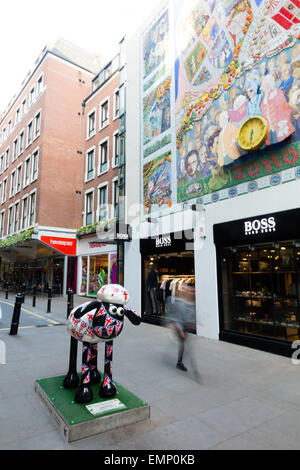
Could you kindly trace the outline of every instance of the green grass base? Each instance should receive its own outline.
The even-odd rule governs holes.
[[[101,417],[110,415],[147,406],[147,404],[129,391],[119,384],[115,383],[117,387],[117,394],[114,398],[119,400],[127,407],[121,410],[116,410],[103,412],[101,415],[93,416],[88,410],[85,405],[78,404],[74,401],[76,390],[66,390],[63,386],[64,376],[58,377],[37,380],[37,382],[55,408],[66,422],[70,425],[74,425],[89,421],[97,420]],[[91,405],[107,401],[109,400],[99,397],[99,391],[100,385],[92,386],[94,400],[87,405]]]

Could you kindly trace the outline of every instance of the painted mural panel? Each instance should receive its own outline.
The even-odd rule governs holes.
[[[144,79],[150,75],[155,70],[166,60],[166,56],[168,52],[169,28],[169,20],[168,11],[166,11],[155,23],[149,30],[144,37],[143,46]]]
[[[172,164],[171,152],[168,152],[154,159],[143,167],[143,176],[144,188],[143,192],[144,196],[144,206],[146,215],[155,207],[159,207],[171,205],[171,162]]]
[[[238,184],[235,176],[241,174],[245,165],[250,167],[250,173],[246,170],[245,177],[248,181],[263,174],[265,169],[261,159],[274,157],[274,151],[281,163],[270,167],[274,173],[285,166],[299,164],[295,154],[299,149],[300,47],[300,0],[221,0],[217,2],[210,0],[193,0],[186,2],[175,0],[176,32],[176,56],[175,73],[177,152],[176,164],[178,203]],[[283,156],[287,144],[293,155],[292,159]]]
[[[143,105],[144,129],[144,146],[165,132],[170,129],[171,122],[170,103],[170,94],[171,78],[169,77],[158,85],[157,87],[144,98]]]

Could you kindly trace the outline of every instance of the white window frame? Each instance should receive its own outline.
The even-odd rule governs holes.
[[[10,189],[9,194],[9,198],[13,197],[15,193],[16,183],[16,169],[14,169],[11,173]]]
[[[26,115],[25,114],[27,113],[27,96],[25,96],[22,101],[21,106],[22,117]]]
[[[36,89],[36,95],[37,99],[42,93],[44,88],[44,72],[42,72],[38,78],[37,80]],[[41,86],[39,85],[41,82]]]
[[[101,222],[108,219],[109,217],[108,210],[109,212],[109,204],[108,200],[109,190],[109,185],[108,181],[106,181],[104,182],[99,184],[97,188],[97,204],[96,217],[98,222]],[[101,219],[100,221],[100,193],[102,188],[106,188],[107,199],[106,206],[106,215],[107,215],[106,219]]]
[[[4,170],[6,170],[7,169],[9,165],[10,155],[10,147],[8,147],[5,149],[4,164]]]
[[[98,143],[98,176],[100,176],[108,172],[110,168],[110,141],[109,136],[108,136]],[[106,170],[102,171],[101,172],[102,156],[102,150],[101,152],[102,147],[106,142],[107,144],[107,166]]]
[[[116,164],[116,151],[115,138],[117,134],[118,136],[118,160],[120,160],[120,139],[119,130],[118,130],[113,133],[113,147],[112,164],[112,168],[116,168],[120,165],[118,164],[120,163]]]
[[[1,204],[5,203],[7,198],[7,185],[8,177],[6,177],[3,179],[2,186],[2,193]]]
[[[87,224],[87,196],[91,194],[92,194],[92,201],[91,208],[92,218],[91,225],[92,223],[93,225],[95,216],[94,215],[94,198],[95,200],[94,193],[94,188],[93,188],[86,191],[84,197],[84,221],[83,226],[89,225],[91,224]]]
[[[4,169],[5,153],[2,153],[0,157],[0,174],[2,174],[4,170]]]
[[[114,91],[114,105],[113,116],[113,120],[115,120],[119,118],[120,102],[120,97],[119,88]],[[116,111],[116,97],[118,94],[118,98],[119,104],[117,112]]]
[[[36,216],[37,198],[37,189],[35,189],[31,191],[29,195],[28,212],[28,227],[32,227],[35,225],[36,221]],[[34,205],[34,221],[31,223],[30,224],[31,212],[31,203],[33,195],[35,196]]]
[[[86,140],[88,140],[94,136],[96,135],[97,123],[97,109],[96,107],[90,111],[87,116],[87,120],[86,135]],[[94,130],[91,132],[90,133],[89,126],[90,122],[90,118],[94,113],[94,120],[95,118],[94,126]]]
[[[86,183],[93,180],[95,178],[96,172],[96,146],[94,146],[92,147],[86,151],[86,158],[85,177],[85,183]],[[91,152],[93,152],[94,158],[93,171],[93,175],[92,177],[88,177],[88,164],[89,160],[88,157]]]
[[[115,196],[114,187],[115,183],[118,183],[119,185],[119,176],[117,176],[113,178],[111,183],[112,187],[112,207],[113,211],[112,218],[114,218],[116,216],[115,211],[115,203],[116,205]]]
[[[31,155],[29,155],[24,161],[24,167],[23,184],[23,188],[28,187],[30,183],[31,173]],[[29,160],[29,164],[28,166],[29,170],[28,177],[28,182],[26,182],[26,173],[27,165],[26,165]]]
[[[22,165],[23,165],[22,163],[18,165],[16,169],[16,194],[20,192],[22,188]],[[18,175],[20,174],[19,189],[18,186]],[[19,173],[19,168],[21,169]]]
[[[34,119],[31,119],[28,123],[26,127],[26,149],[32,144],[34,136]],[[31,124],[31,140],[30,142],[28,141],[29,135],[29,131],[28,133],[29,127]]]
[[[19,134],[19,143],[18,156],[20,156],[24,151],[25,134],[25,128],[23,128]],[[23,133],[23,146],[21,150],[20,145],[22,141],[21,136]]]
[[[0,238],[3,238],[4,236],[5,217],[5,209],[3,209],[0,213]]]
[[[38,179],[39,169],[39,158],[40,150],[38,146],[32,153],[31,155],[30,170],[30,184]],[[35,178],[33,173],[34,167],[35,155],[37,155],[36,160],[37,164],[36,165],[36,175]]]
[[[21,230],[23,230],[27,228],[28,226],[28,221],[29,203],[29,195],[27,194],[22,197],[22,203],[21,220]],[[24,202],[26,198],[27,200],[27,206],[26,221],[25,225],[23,225],[24,215]]]
[[[16,160],[18,158],[19,154],[19,136],[18,136],[14,139],[13,144],[12,161],[12,162]]]
[[[35,86],[32,86],[32,87],[29,92],[29,107],[30,107],[35,103],[35,99],[36,93]]]
[[[19,231],[20,227],[20,209],[21,205],[20,200],[16,200],[14,204],[14,208],[13,225],[13,233],[17,233]],[[18,215],[17,226],[17,230],[15,230],[16,214],[16,207],[18,204]]]
[[[103,99],[99,106],[99,131],[103,130],[105,128],[109,125],[110,121],[110,97],[108,96],[104,99]],[[107,122],[105,122],[104,126],[102,123],[102,108],[106,103],[107,101],[108,107],[107,116],[108,114]]]
[[[15,126],[17,126],[21,119],[21,109],[19,106],[16,111],[15,118]]]
[[[32,141],[33,141],[39,137],[41,132],[41,109],[39,109],[35,114],[34,118],[33,133],[33,137]],[[36,121],[38,114],[39,116],[39,130],[37,134],[36,125]]]
[[[11,236],[13,234],[13,230],[14,214],[14,205],[12,204],[8,207],[7,216],[7,231],[6,229],[7,236]],[[9,228],[11,229],[9,232]],[[11,216],[11,221],[10,219]]]

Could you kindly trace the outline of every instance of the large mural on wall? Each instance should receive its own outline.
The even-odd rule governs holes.
[[[176,117],[177,179],[177,201],[181,202],[233,186],[241,182],[276,172],[298,163],[299,137],[300,57],[300,0],[222,0],[217,2],[213,0],[197,0],[186,2],[175,0],[176,23],[175,106]]]
[[[197,198],[209,197],[211,202],[218,191],[227,190],[227,197],[233,197],[237,192],[235,188],[242,183],[254,183],[249,186],[254,192],[258,178],[274,177],[270,184],[277,184],[280,179],[276,174],[300,165],[299,149],[300,123],[300,0],[170,0],[172,8],[160,14],[149,27],[143,36],[143,72],[142,89],[143,135],[142,144],[143,192],[145,212]],[[168,182],[163,197],[153,197],[152,185],[159,187],[157,164],[167,155],[169,156]],[[157,44],[160,58],[153,67],[149,65],[149,49],[157,49],[153,43]],[[170,66],[171,49],[175,62]],[[149,180],[149,167],[154,172]],[[157,34],[160,28],[165,34]],[[299,177],[300,171],[293,176]]]

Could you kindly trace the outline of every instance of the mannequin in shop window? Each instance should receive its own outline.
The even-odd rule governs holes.
[[[157,274],[154,269],[153,267],[152,267],[149,273],[148,278],[148,287],[150,295],[152,306],[153,314],[157,314],[160,315],[160,303],[158,297],[158,283]]]

